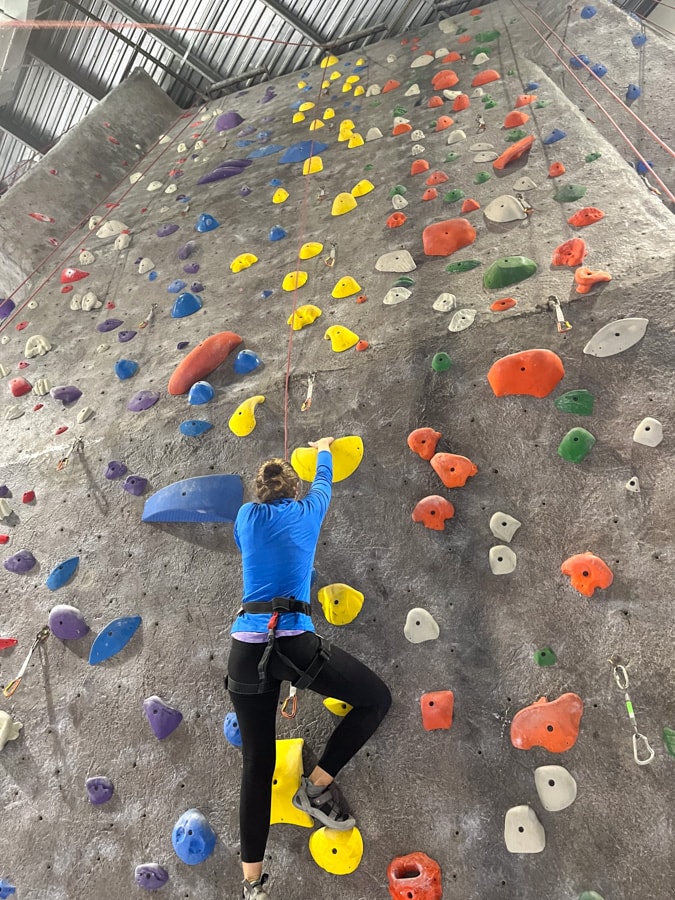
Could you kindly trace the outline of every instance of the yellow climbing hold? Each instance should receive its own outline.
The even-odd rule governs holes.
[[[360,77],[356,75],[352,75],[346,78],[346,83],[353,84],[354,84],[360,81]]]
[[[357,202],[351,193],[343,192],[335,197],[332,207],[332,215],[337,216],[342,215],[356,208]]]
[[[324,122],[320,119],[313,119],[309,126],[309,131],[314,131],[324,127]]]
[[[308,175],[323,171],[323,162],[320,156],[312,156],[305,160],[303,164],[303,175]]]
[[[305,260],[313,258],[320,254],[323,250],[324,246],[321,242],[308,242],[303,244],[299,252],[299,258]]]
[[[353,133],[350,137],[348,143],[348,148],[350,149],[362,146],[365,142],[361,134],[357,133]]]
[[[374,190],[374,185],[368,179],[363,179],[357,183],[351,192],[354,197],[360,197],[365,195],[369,193]]]
[[[307,102],[302,103],[298,108],[300,112],[305,112],[314,108],[315,108],[315,103],[310,101],[305,101]]]
[[[244,253],[235,258],[230,264],[230,268],[233,273],[238,273],[248,268],[257,262],[258,258],[252,253]]]
[[[303,122],[306,118],[304,114],[300,112],[296,112],[293,117],[292,122],[295,124]]]
[[[322,90],[328,90],[330,87],[330,83],[331,82],[326,79],[324,81],[323,79],[321,86]]]
[[[341,717],[347,715],[353,708],[352,706],[344,701],[334,698],[325,698],[322,704],[332,713]]]
[[[304,81],[302,80],[298,82],[297,87],[301,90],[307,87],[307,83]]]
[[[280,187],[275,192],[272,198],[272,202],[275,204],[281,204],[285,202],[288,198],[289,194],[284,188]]]
[[[349,119],[345,119],[340,122],[338,140],[340,142],[348,141],[352,134],[355,127],[355,125],[353,121]]]
[[[354,90],[354,96],[360,96],[366,93],[365,89],[362,85],[358,85]]]
[[[333,461],[333,484],[342,481],[349,477],[359,466],[363,457],[364,449],[362,439],[358,436],[345,436],[334,441],[331,446]],[[300,447],[294,450],[291,456],[291,465],[302,481],[312,482],[316,473],[316,465],[317,453],[316,449]]]
[[[333,289],[332,294],[333,298],[338,299],[342,299],[360,293],[361,287],[353,277],[349,276],[344,276],[338,281]]]
[[[345,82],[342,87],[342,92],[344,93],[351,92],[352,90],[352,84]]]
[[[248,435],[253,431],[256,426],[256,420],[254,412],[257,405],[264,402],[265,398],[263,395],[257,395],[242,402],[237,408],[231,417],[228,423],[230,430],[238,436],[243,437]]]
[[[290,292],[300,288],[305,285],[308,279],[308,275],[305,271],[297,270],[293,272],[287,273],[282,282],[282,286],[283,290]]]
[[[357,63],[353,64],[357,67],[366,65],[367,61],[365,58],[361,57],[355,62]]]
[[[318,590],[318,599],[321,605],[326,619],[330,624],[338,626],[349,624],[358,616],[363,606],[364,596],[361,592],[343,583],[333,583]]]
[[[328,828],[324,826],[312,833],[309,839],[309,850],[316,864],[332,875],[347,875],[357,870],[362,858],[364,845],[360,831],[357,826],[345,831]],[[413,896],[412,892],[406,895]]]
[[[359,336],[344,326],[340,325],[329,326],[324,335],[324,340],[330,340],[333,352],[342,352],[356,345],[359,340]]]
[[[341,77],[341,73],[337,71],[331,73],[329,77],[330,81],[334,81],[339,79]]]
[[[306,813],[293,806],[292,799],[300,786],[303,769],[302,755],[303,739],[299,738],[276,740],[276,763],[273,778],[272,787],[270,824],[285,823],[311,828],[314,823],[312,818]]]
[[[324,111],[323,117],[326,121],[335,117],[335,112],[333,108],[329,107]]]
[[[323,69],[336,65],[339,61],[337,57],[333,55],[328,56],[323,58],[320,63],[320,67]]]
[[[320,308],[311,304],[299,306],[291,316],[287,319],[287,324],[292,325],[294,331],[298,331],[315,321],[322,313]]]

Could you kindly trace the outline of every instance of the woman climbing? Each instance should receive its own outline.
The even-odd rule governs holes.
[[[332,473],[331,436],[309,444],[318,450],[315,479],[305,499],[299,499],[300,480],[288,461],[271,458],[259,468],[254,488],[259,502],[243,504],[237,515],[233,534],[243,560],[243,606],[233,625],[227,684],[239,725],[242,742],[243,767],[240,800],[241,855],[243,868],[243,900],[269,900],[263,862],[270,824],[272,782],[276,758],[276,716],[282,681],[342,700],[353,707],[333,732],[317,765],[307,778],[304,774],[292,803],[323,825],[344,831],[354,827],[354,819],[341,810],[329,787],[337,774],[375,732],[392,703],[388,687],[364,664],[316,635],[310,612],[310,585],[317,539],[331,499]]]

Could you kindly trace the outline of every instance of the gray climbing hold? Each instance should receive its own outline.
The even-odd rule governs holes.
[[[535,853],[542,852],[545,847],[545,832],[533,809],[525,804],[508,809],[505,816],[504,831],[504,837],[507,850],[512,853]]]
[[[521,526],[521,522],[506,513],[500,512],[496,512],[491,516],[489,526],[491,531],[494,536],[503,540],[510,542],[516,532]]]
[[[440,633],[439,627],[432,615],[427,611],[421,608],[414,608],[409,611],[404,628],[404,634],[407,640],[413,643],[420,643],[437,639]]]
[[[548,811],[560,811],[570,806],[576,798],[577,792],[577,785],[575,780],[565,768],[559,765],[548,765],[539,767],[534,771],[535,785],[540,800],[544,808]]]

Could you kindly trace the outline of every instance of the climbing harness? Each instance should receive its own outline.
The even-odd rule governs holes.
[[[305,399],[302,404],[301,409],[302,412],[309,410],[311,406],[313,391],[314,382],[316,377],[316,373],[310,373],[308,376],[308,382],[307,393]]]
[[[548,299],[549,306],[553,308],[556,316],[558,333],[562,333],[571,330],[572,326],[569,321],[566,320],[565,315],[560,302],[557,297],[551,295]]]
[[[629,680],[626,666],[619,663],[617,657],[610,657],[608,661],[612,667],[613,676],[618,687],[624,694],[625,703],[629,718],[634,730],[632,739],[633,743],[633,753],[636,764],[642,766],[650,764],[654,758],[655,752],[650,745],[646,736],[639,732],[633,708],[632,701],[628,692]]]
[[[44,626],[37,634],[31,645],[28,653],[16,677],[9,682],[4,688],[3,693],[5,697],[10,697],[15,693],[22,681],[24,675],[34,652],[40,644],[44,642],[49,636],[51,632],[48,626]]]
[[[61,471],[67,467],[73,453],[79,453],[83,451],[84,446],[84,442],[82,438],[76,438],[73,442],[66,455],[59,460],[56,466],[56,471]]]

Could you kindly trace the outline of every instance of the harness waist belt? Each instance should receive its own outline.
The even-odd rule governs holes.
[[[289,612],[310,614],[310,604],[306,602],[298,600],[294,598],[277,597],[267,601],[255,601],[245,602],[242,606],[240,613],[262,614],[278,612]]]

